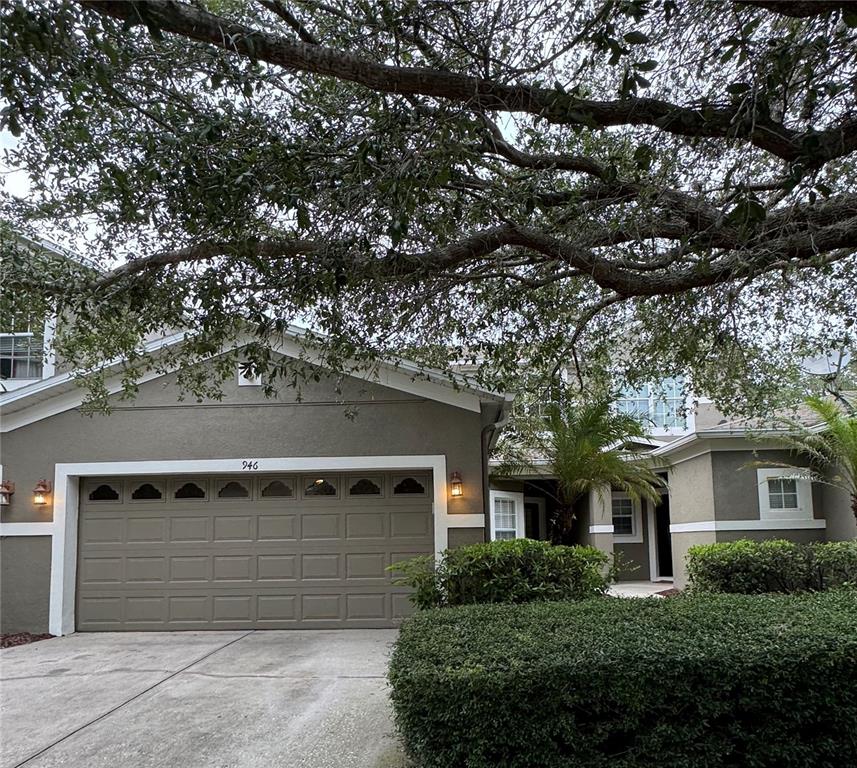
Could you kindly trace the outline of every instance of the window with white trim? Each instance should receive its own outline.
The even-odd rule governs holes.
[[[517,537],[516,516],[515,504],[513,500],[505,498],[497,498],[494,502],[494,527],[495,539],[513,539]]]
[[[792,468],[767,468],[757,470],[760,519],[789,520],[808,520],[813,518],[812,489],[811,475],[808,469]]]
[[[639,505],[626,494],[622,492],[612,491],[611,496],[611,510],[614,541],[620,543],[642,543],[641,509]]]
[[[40,379],[42,374],[44,350],[41,336],[37,336],[31,332],[0,333],[0,379]]]
[[[797,487],[797,481],[793,478],[771,478],[767,480],[768,486],[768,499],[770,509],[791,509],[795,510],[799,509]]]
[[[684,380],[680,377],[667,377],[657,385],[646,384],[638,388],[627,387],[622,390],[616,404],[616,408],[619,412],[634,415],[659,430],[670,431],[684,431],[688,429],[688,416],[685,411],[686,401],[684,393]]]
[[[491,535],[493,540],[506,540],[524,537],[523,494],[500,491],[491,491],[490,496],[492,517],[491,524]]]

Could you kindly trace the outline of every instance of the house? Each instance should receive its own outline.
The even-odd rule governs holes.
[[[0,590],[0,631],[64,634],[79,630],[170,630],[174,629],[390,627],[410,609],[406,589],[395,586],[388,567],[399,560],[485,539],[488,456],[512,398],[403,363],[354,370],[344,380],[319,369],[298,392],[287,388],[271,399],[263,391],[262,382],[236,369],[220,400],[180,402],[175,371],[144,375],[134,401],[120,399],[119,361],[108,367],[107,386],[113,394],[111,414],[84,415],[80,410],[83,393],[68,366],[43,364],[44,324],[41,319],[27,327],[6,327],[0,398]],[[297,327],[270,342],[276,355],[306,358]],[[157,355],[185,342],[183,332],[147,341],[148,352]]]
[[[53,326],[51,318],[8,318],[0,324],[0,623],[0,632],[49,632],[192,629],[389,627],[410,610],[407,591],[395,585],[388,567],[401,560],[491,538],[546,537],[553,506],[550,477],[489,478],[489,454],[510,412],[512,397],[475,386],[464,374],[452,377],[399,362],[366,370],[355,365],[342,380],[317,365],[300,393],[287,388],[268,398],[259,379],[245,375],[237,364],[219,400],[181,401],[175,369],[145,373],[134,400],[121,399],[121,361],[106,363],[111,414],[82,414],[83,395],[71,366],[44,354]],[[650,509],[608,489],[585,500],[577,509],[579,541],[624,556],[627,578],[683,581],[683,556],[691,544],[745,537],[785,537],[797,540],[843,539],[857,535],[844,494],[775,465],[787,455],[777,448],[762,452],[771,468],[744,469],[758,445],[750,441],[743,426],[727,423],[708,402],[682,416],[683,395],[676,381],[665,387],[629,392],[619,407],[649,415],[656,427],[644,447],[662,464],[663,503]],[[307,361],[301,330],[295,327],[268,342],[276,355]],[[157,357],[187,341],[182,331],[147,340],[147,351]],[[70,255],[43,241],[24,244],[66,259]]]
[[[685,555],[692,545],[732,540],[781,538],[799,542],[844,540],[857,537],[857,527],[846,492],[833,486],[811,480],[808,470],[781,466],[785,464],[808,464],[777,442],[778,430],[758,428],[743,420],[729,421],[708,399],[687,400],[674,378],[624,394],[617,405],[621,411],[638,414],[650,426],[651,438],[633,447],[637,453],[645,453],[663,480],[661,503],[636,502],[617,490],[606,488],[575,504],[574,540],[620,556],[622,579],[670,582],[679,588],[686,586]],[[492,475],[490,534],[495,538],[531,537],[549,539],[549,521],[557,506],[555,484],[548,473],[542,471],[502,478]]]

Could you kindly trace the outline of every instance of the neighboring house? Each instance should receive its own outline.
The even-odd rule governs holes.
[[[670,379],[660,385],[622,394],[617,406],[623,411],[640,415],[651,428],[652,438],[634,446],[636,451],[648,454],[664,481],[662,500],[657,506],[632,501],[627,495],[608,488],[576,504],[576,540],[622,556],[621,578],[673,582],[678,588],[686,585],[685,556],[691,545],[740,539],[784,538],[796,541],[844,540],[857,536],[857,527],[844,490],[810,480],[807,471],[777,465],[785,463],[807,463],[776,444],[776,430],[750,429],[747,422],[727,420],[710,401],[687,403],[678,382]],[[502,478],[492,477],[490,534],[491,538],[549,538],[549,522],[555,506],[554,485],[548,474]]]

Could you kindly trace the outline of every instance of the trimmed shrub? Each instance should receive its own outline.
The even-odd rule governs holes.
[[[410,599],[420,608],[485,603],[517,603],[541,601],[576,600],[605,594],[614,576],[608,554],[592,547],[552,545],[548,542],[525,539],[513,539],[465,546],[444,551],[438,564],[431,555],[394,564],[390,569],[399,573],[396,584],[414,588]]]
[[[857,586],[857,540],[849,541],[802,544],[784,540],[750,541],[741,540],[690,547],[686,561],[691,588],[704,591],[750,594],[820,591],[850,585]]]
[[[662,600],[614,599],[520,605],[483,605],[419,612],[404,622],[391,659],[389,674],[396,722],[407,752],[421,768],[732,768],[843,768],[857,764],[857,594],[849,590],[797,596],[693,595]]]

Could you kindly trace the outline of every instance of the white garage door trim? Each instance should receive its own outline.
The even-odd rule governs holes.
[[[41,524],[51,529],[52,541],[49,630],[54,636],[75,632],[75,612],[79,494],[80,479],[89,476],[124,475],[163,475],[215,473],[248,474],[295,471],[378,470],[431,470],[433,474],[433,506],[435,551],[440,554],[447,547],[449,527],[484,527],[484,514],[449,514],[446,460],[445,455],[398,455],[394,456],[294,457],[274,458],[236,458],[230,459],[63,463],[55,466],[54,523]]]

